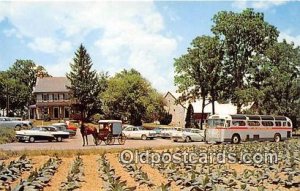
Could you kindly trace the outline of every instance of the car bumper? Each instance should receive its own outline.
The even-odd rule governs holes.
[[[179,136],[173,136],[170,138],[174,141],[185,141],[185,137]]]
[[[24,141],[28,141],[29,140],[29,136],[25,135],[16,135],[17,140]]]
[[[150,138],[155,138],[156,136],[156,134],[148,134],[147,137]]]
[[[165,133],[161,134],[161,137],[164,138],[171,138],[172,136],[172,135],[168,133]]]

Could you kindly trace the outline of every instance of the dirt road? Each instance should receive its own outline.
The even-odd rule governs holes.
[[[82,140],[80,132],[78,131],[76,136],[69,139],[62,140],[64,141],[62,142],[46,142],[24,143],[19,143],[19,142],[0,145],[0,150],[10,150],[14,151],[27,150],[67,150],[88,149],[92,149],[97,148],[101,149],[122,148],[136,148],[149,147],[151,148],[163,146],[182,145],[199,145],[204,144],[203,142],[181,143],[175,143],[172,141],[168,139],[141,140],[126,140],[126,143],[123,145],[118,145],[117,141],[116,140],[115,145],[105,145],[102,141],[101,145],[96,146],[93,141],[93,140],[92,136],[88,136],[88,139],[89,145],[84,147],[82,145]]]

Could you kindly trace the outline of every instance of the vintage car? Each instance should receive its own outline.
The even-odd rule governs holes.
[[[181,127],[174,127],[170,128],[162,128],[162,129],[159,136],[164,139],[167,138],[171,138],[173,134],[179,132],[177,131],[181,130]]]
[[[156,132],[152,130],[147,130],[140,126],[134,126],[132,127],[126,127],[123,131],[123,132],[127,138],[134,139],[140,139],[144,140],[149,139],[154,139],[156,136]]]
[[[204,141],[204,130],[197,129],[191,128],[183,128],[182,131],[178,131],[175,133],[173,133],[171,138],[174,142],[181,141],[189,142],[194,141]]]
[[[13,121],[18,121],[22,122],[22,126],[26,128],[32,128],[33,126],[32,121],[24,120],[22,118],[18,117],[11,117],[9,118]]]
[[[0,117],[0,127],[16,128],[14,129],[18,130],[21,129],[23,127],[27,128],[31,128],[32,126],[32,122],[30,121],[23,121],[22,118],[12,117]]]
[[[7,117],[0,117],[0,127],[4,127],[11,128],[19,129],[23,126],[23,122],[18,120],[15,120],[11,118]]]
[[[56,127],[52,126],[45,126],[41,127],[35,127],[30,130],[26,130],[16,131],[16,137],[19,142],[24,142],[26,141],[31,142],[31,143],[36,141],[37,140],[46,140],[51,141],[55,140],[58,142],[62,142],[63,139],[68,138],[70,136],[68,132],[60,131],[58,131]]]
[[[68,130],[72,130],[76,132],[77,131],[77,127],[74,123],[74,121],[66,121],[67,128]]]
[[[76,130],[74,130],[68,129],[68,125],[65,123],[54,123],[51,125],[57,128],[57,130],[67,132],[69,132],[70,136],[75,136],[76,134]]]

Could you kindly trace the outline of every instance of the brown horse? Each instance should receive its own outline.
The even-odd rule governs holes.
[[[92,135],[94,139],[94,141],[97,137],[97,129],[95,127],[87,126],[82,123],[81,123],[80,127],[80,131],[82,136],[83,142],[83,146],[85,146],[85,142],[86,142],[88,146],[88,140],[87,136],[90,135]]]

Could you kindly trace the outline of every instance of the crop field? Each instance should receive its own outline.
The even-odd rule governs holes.
[[[203,153],[238,153],[245,152],[254,154],[258,152],[262,153],[267,152],[277,153],[278,158],[278,162],[273,164],[257,163],[241,163],[242,159],[237,157],[237,161],[233,164],[228,162],[219,164],[213,162],[209,163],[191,163],[159,162],[154,164],[144,163],[124,163],[120,162],[120,150],[118,151],[80,152],[72,154],[64,154],[63,152],[52,154],[34,155],[31,153],[20,155],[14,153],[0,162],[0,190],[43,190],[47,191],[80,190],[88,191],[95,190],[115,191],[130,190],[148,191],[151,190],[215,190],[250,190],[299,190],[300,186],[300,140],[295,139],[279,143],[264,142],[252,143],[248,143],[237,145],[222,145],[185,146],[162,149],[145,149],[140,151],[148,151],[150,154],[155,152],[163,154],[167,152],[173,154],[177,153],[190,152],[198,154]]]

